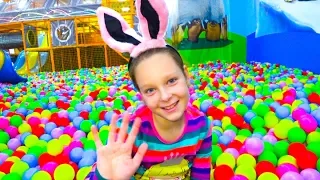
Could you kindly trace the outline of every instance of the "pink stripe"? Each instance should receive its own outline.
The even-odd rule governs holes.
[[[205,168],[211,168],[211,165],[206,162],[198,162],[193,164],[193,168],[200,168],[198,169]]]

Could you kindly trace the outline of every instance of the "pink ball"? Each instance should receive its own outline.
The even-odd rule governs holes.
[[[63,130],[59,128],[54,128],[51,132],[51,136],[55,139],[57,139],[63,134]]]
[[[297,173],[299,172],[297,168],[293,165],[289,163],[285,163],[280,165],[276,168],[276,172],[279,177],[282,177],[285,173],[290,172],[297,172]]]
[[[262,140],[258,138],[254,137],[250,137],[252,138],[248,138],[245,142],[245,145],[246,151],[250,154],[254,156],[257,156],[261,154],[264,148],[264,144]]]
[[[72,149],[71,146],[66,146],[66,148],[65,146],[62,154],[68,156],[69,156]]]
[[[292,111],[292,115],[293,119],[298,120],[300,117],[301,116],[304,114],[306,114],[306,111],[305,110],[301,108],[298,108]]]
[[[83,146],[82,142],[77,140],[78,141],[72,141],[69,146],[70,147],[73,149],[77,147],[82,148],[83,148]]]
[[[242,175],[237,175],[233,176],[230,180],[248,180],[248,178]]]
[[[231,106],[225,108],[224,112],[226,116],[230,116],[236,113],[235,109]]]
[[[0,128],[1,130],[5,130],[10,124],[10,121],[4,117],[0,117]]]
[[[28,124],[32,127],[33,126],[37,126],[41,124],[41,120],[37,117],[30,117],[28,120]]]
[[[15,138],[19,133],[18,128],[14,126],[10,126],[5,129],[5,130],[11,138]]]
[[[45,164],[42,168],[42,170],[48,172],[49,174],[53,174],[55,170],[58,166],[58,164],[54,162],[49,162]]]
[[[299,124],[302,129],[308,133],[309,133],[316,130],[318,125],[317,122],[312,115],[308,114],[305,114],[301,116],[300,117],[298,120]]]
[[[285,102],[283,103],[292,104],[294,102],[295,98],[296,97],[290,96],[285,96],[287,97],[284,97],[283,101]]]
[[[63,110],[59,112],[58,115],[60,118],[68,118],[69,116],[68,117],[68,112],[69,111]]]
[[[284,174],[283,175],[281,178],[281,180],[304,180],[304,179],[298,172],[294,172],[291,171],[287,172]]]
[[[64,129],[64,133],[69,135],[69,136],[73,137],[74,133],[78,130],[73,126],[68,126]]]
[[[231,154],[231,156],[232,154],[234,158],[237,159],[239,155],[239,152],[234,148],[228,148],[223,152]]]

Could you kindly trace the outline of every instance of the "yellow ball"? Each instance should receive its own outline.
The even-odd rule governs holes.
[[[20,158],[15,156],[10,156],[12,157],[8,157],[6,160],[6,161],[15,162],[13,163],[20,161]]]
[[[237,140],[241,142],[241,143],[245,143],[243,142],[248,138],[245,136],[241,135],[237,135],[235,138],[235,140]]]
[[[315,142],[320,142],[320,132],[316,131],[311,132],[309,135],[308,133],[307,140],[308,145],[309,144]]]
[[[297,167],[297,163],[295,158],[293,156],[289,155],[285,155],[281,157],[280,157],[278,161],[278,166],[285,163],[289,163],[295,166],[296,167]]]
[[[29,148],[25,146],[21,146],[17,148],[17,151],[24,151],[22,152],[27,153],[29,149]]]
[[[63,144],[61,145],[67,146],[71,143],[72,139],[69,135],[65,134],[64,134],[60,136],[59,139],[59,141]]]
[[[237,166],[243,165],[248,166],[250,166],[254,168],[256,165],[256,160],[252,155],[248,154],[241,154],[237,159]]]
[[[18,128],[18,132],[21,134],[28,132],[31,132],[32,130],[30,125],[26,123],[22,123]]]
[[[45,110],[41,112],[41,117],[44,118],[50,119],[51,115],[52,115],[50,111],[49,110]]]
[[[57,139],[52,139],[54,140],[50,140],[47,145],[47,150],[48,154],[55,156],[59,154],[63,151],[63,144]]]
[[[259,176],[257,180],[279,180],[278,176],[273,173],[269,172],[265,172],[263,173]]]
[[[272,93],[272,99],[277,100],[282,100],[283,98],[283,93],[278,91],[276,91]]]
[[[265,123],[265,127],[270,128],[268,129],[273,128],[279,123],[279,120],[277,116],[276,116],[274,112],[271,111],[267,113],[264,117]]]
[[[248,180],[256,180],[256,172],[254,168],[251,166],[241,165],[237,167],[235,171],[235,174],[238,175],[242,175],[248,178]]]
[[[216,165],[216,166],[225,165],[226,165],[232,168],[232,170],[235,166],[235,160],[234,156],[229,153],[223,153],[217,158]]]

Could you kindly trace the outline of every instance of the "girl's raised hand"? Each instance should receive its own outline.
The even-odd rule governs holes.
[[[140,165],[143,158],[148,148],[146,143],[144,143],[139,147],[137,152],[133,158],[132,155],[132,151],[134,143],[140,128],[141,122],[141,118],[136,118],[133,125],[131,131],[126,139],[128,129],[129,119],[129,114],[124,114],[123,121],[118,135],[117,130],[116,122],[118,118],[118,114],[112,117],[107,145],[103,145],[99,137],[97,129],[94,125],[92,128],[92,131],[97,150],[97,167],[99,172],[102,177],[106,179],[117,180],[129,180],[135,173]]]

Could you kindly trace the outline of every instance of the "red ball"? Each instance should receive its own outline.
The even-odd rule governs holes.
[[[13,152],[12,156],[15,156],[20,158],[21,159],[25,154],[26,153],[20,150],[16,150],[18,151]]]
[[[35,112],[39,112],[37,113],[41,114],[43,110],[42,108],[37,108],[33,111]]]
[[[56,101],[56,105],[58,108],[62,108],[62,107],[64,104],[64,102],[60,100],[58,100]]]
[[[312,92],[314,93],[311,93],[308,97],[308,101],[309,99],[310,103],[314,103],[320,105],[320,96],[316,93]]]
[[[318,159],[316,155],[312,152],[307,150],[308,151],[305,151],[303,155],[296,158],[298,167],[303,170],[304,169],[312,168],[310,169],[316,169],[317,161]]]
[[[275,167],[271,162],[267,161],[261,161],[258,163],[257,164],[255,168],[257,175],[258,176],[265,172],[270,172],[276,174],[276,169]]]
[[[75,172],[76,173],[77,173],[79,169],[77,164],[71,161],[70,160],[69,165],[71,165]]]
[[[9,174],[10,172],[10,170],[12,166],[14,163],[10,161],[5,161],[4,163],[0,165],[0,172],[2,172],[6,174]]]
[[[81,116],[84,120],[88,120],[89,118],[89,112],[85,111],[81,111],[83,112],[80,112],[79,116]]]
[[[44,127],[43,127],[39,125],[40,126],[36,126],[32,127],[32,134],[33,134],[40,138],[45,132],[45,131]]]
[[[239,151],[240,151],[240,150],[243,145],[240,141],[236,140],[234,140],[228,144],[228,148],[233,148]]]
[[[230,167],[226,165],[219,165],[221,166],[217,166],[214,171],[214,179],[217,180],[227,180],[231,179],[234,175],[233,169]]]
[[[58,155],[55,157],[55,162],[58,164],[68,164],[70,162],[69,155],[66,155],[62,153]]]
[[[234,114],[230,116],[231,122],[232,124],[238,128],[241,128],[244,123],[244,120],[242,116],[237,114]]]
[[[108,112],[104,110],[100,112],[99,117],[100,120],[104,120],[105,114]]]
[[[296,158],[300,157],[298,156],[303,156],[305,154],[306,150],[306,148],[304,144],[297,142],[293,142],[295,143],[290,144],[288,148],[288,155],[290,155]]]
[[[207,115],[210,116],[215,120],[221,120],[224,116],[224,112],[221,110],[213,106],[210,106],[207,111]]]
[[[126,102],[125,101],[123,105],[125,109],[128,109],[131,105],[131,103],[127,101]]]
[[[61,117],[63,118],[56,119],[55,123],[57,126],[61,126],[65,127],[71,124],[70,123],[70,122],[68,118],[66,117]]]
[[[44,166],[46,163],[54,161],[56,158],[53,156],[47,153],[44,153],[40,155],[38,159],[38,164],[39,162],[40,167]]]

